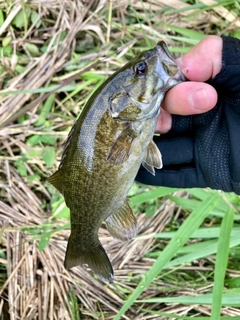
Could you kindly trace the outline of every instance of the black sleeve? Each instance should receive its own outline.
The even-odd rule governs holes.
[[[159,136],[154,137],[155,142],[161,151],[163,159],[163,168],[156,171],[155,177],[141,167],[136,178],[137,181],[147,184],[182,188],[201,187],[207,187],[240,194],[240,95],[240,40],[235,38],[227,37],[223,37],[222,68],[220,72],[215,78],[208,81],[217,91],[218,95],[218,100],[216,106],[208,112],[200,115],[186,116],[173,116],[173,126],[169,133]]]

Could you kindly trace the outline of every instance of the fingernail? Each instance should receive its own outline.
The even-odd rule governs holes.
[[[209,101],[206,90],[201,88],[194,90],[190,95],[189,97],[189,101],[193,109],[201,111],[208,109],[209,103]]]

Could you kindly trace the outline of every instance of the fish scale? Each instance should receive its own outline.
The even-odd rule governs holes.
[[[66,204],[70,208],[71,226],[71,232],[68,243],[64,264],[67,269],[80,265],[87,265],[104,281],[112,281],[114,276],[110,261],[98,238],[98,231],[101,224],[104,220],[108,230],[113,237],[123,241],[131,239],[137,232],[137,225],[136,220],[128,202],[127,196],[141,164],[153,175],[162,167],[161,154],[157,147],[152,140],[156,124],[160,111],[160,105],[166,91],[185,80],[164,42],[160,42],[155,48],[141,53],[112,75],[90,98],[69,134],[64,147],[62,158],[59,168],[48,180],[63,194]]]

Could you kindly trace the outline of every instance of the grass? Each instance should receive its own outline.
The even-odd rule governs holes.
[[[155,188],[134,183],[129,195],[139,226],[138,236],[127,243],[122,243],[110,237],[104,226],[99,229],[100,239],[114,265],[115,281],[111,284],[103,284],[88,270],[78,267],[68,272],[62,267],[69,231],[69,211],[60,195],[46,180],[59,164],[64,141],[71,127],[89,97],[104,80],[138,52],[154,46],[159,40],[164,40],[176,55],[186,52],[208,34],[225,35],[240,37],[238,15],[240,8],[238,1],[175,1],[166,6],[166,1],[82,1],[76,0],[59,2],[52,0],[47,4],[43,1],[7,1],[0,3],[0,85],[0,308],[0,319],[130,319],[225,319],[240,318],[240,223],[240,198],[234,194],[226,194],[216,191],[196,189],[180,190],[161,187]]]

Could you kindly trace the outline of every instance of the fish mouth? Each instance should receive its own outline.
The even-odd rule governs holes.
[[[156,69],[154,72],[155,76],[158,80],[155,87],[156,93],[151,97],[151,101],[146,100],[144,101],[139,101],[130,95],[129,95],[131,100],[134,105],[143,112],[135,119],[137,120],[148,119],[153,118],[159,115],[160,111],[160,106],[164,97],[166,92],[173,87],[182,82],[185,81],[185,77],[176,63],[174,58],[168,50],[166,45],[163,41],[157,44],[155,49],[157,53],[157,58]]]
[[[173,86],[181,82],[186,81],[186,79],[176,62],[174,58],[168,49],[167,44],[163,41],[159,41],[156,47],[156,49],[159,59],[159,63],[162,64],[165,74],[161,71],[161,77],[165,78],[167,74],[170,78],[175,80]]]
[[[178,68],[178,72],[176,74],[174,78],[178,81],[180,82],[178,83],[183,82],[187,80],[186,78],[180,69],[181,68]]]

